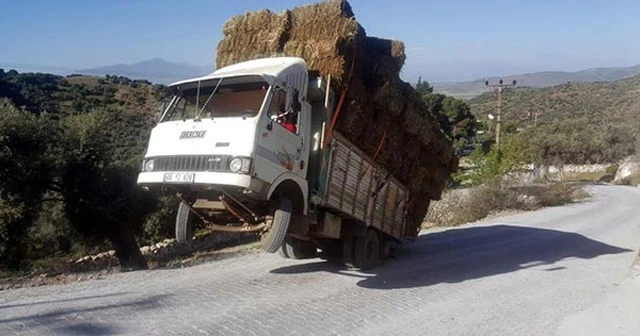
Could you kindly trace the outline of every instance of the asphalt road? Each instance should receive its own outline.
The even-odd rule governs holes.
[[[453,229],[427,231],[419,237],[410,251],[367,274],[345,270],[317,259],[302,261],[283,260],[276,255],[258,253],[182,269],[148,271],[117,274],[103,279],[65,285],[0,291],[0,335],[24,334],[99,335],[127,334],[134,335],[407,335],[625,335],[638,335],[640,331],[640,275],[635,275],[631,268],[640,247],[640,188],[600,186],[591,188],[594,198],[588,202],[496,219]]]

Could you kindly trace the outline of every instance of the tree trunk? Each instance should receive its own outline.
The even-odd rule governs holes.
[[[107,233],[107,237],[113,246],[120,264],[121,271],[131,271],[148,269],[146,261],[140,250],[138,245],[132,232],[125,224],[119,224]]]
[[[3,253],[0,253],[0,264],[4,264],[8,269],[16,271],[20,270],[26,255],[26,249],[27,223],[30,222],[19,220],[10,221],[6,223],[7,229],[7,235],[8,239],[6,239]]]
[[[4,264],[8,269],[16,271],[21,269],[24,265],[24,261],[28,256],[27,242],[28,230],[31,225],[33,225],[34,215],[36,213],[35,206],[27,204],[21,212],[20,214],[12,218],[8,218],[8,222],[4,223],[6,232],[6,240],[0,242],[5,244],[4,248],[0,250],[0,266]]]

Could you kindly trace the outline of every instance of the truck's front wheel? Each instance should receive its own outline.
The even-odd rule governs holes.
[[[191,211],[188,205],[183,202],[182,201],[179,205],[176,217],[176,224],[175,228],[176,232],[176,240],[180,243],[188,243],[192,240],[194,235],[192,215]]]
[[[278,251],[283,244],[289,225],[291,219],[292,209],[291,201],[283,197],[274,212],[270,229],[265,233],[263,235],[261,239],[262,247],[263,251],[270,253],[274,253]]]

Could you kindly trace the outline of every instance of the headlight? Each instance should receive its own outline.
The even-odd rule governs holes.
[[[154,160],[152,159],[148,160],[147,160],[144,165],[144,170],[147,172],[153,171],[154,169]]]
[[[230,172],[236,173],[240,172],[242,168],[242,158],[233,158],[230,163],[229,168],[232,171]]]
[[[249,174],[251,170],[252,159],[251,158],[243,157],[236,157],[231,160],[229,164],[229,170],[234,173],[240,173]]]

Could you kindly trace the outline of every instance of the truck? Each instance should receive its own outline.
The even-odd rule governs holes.
[[[160,193],[175,193],[180,199],[175,222],[176,240],[182,244],[192,241],[195,227],[199,225],[210,231],[259,233],[262,249],[269,253],[277,253],[286,258],[304,258],[316,255],[319,251],[330,257],[340,258],[347,265],[360,269],[370,269],[384,260],[394,248],[411,238],[405,234],[409,190],[371,157],[335,130],[334,118],[343,105],[331,87],[331,77],[323,77],[309,70],[304,59],[293,57],[271,57],[251,60],[221,68],[206,76],[176,82],[168,87],[172,97],[161,111],[158,123],[152,130],[138,181],[143,188]]]

